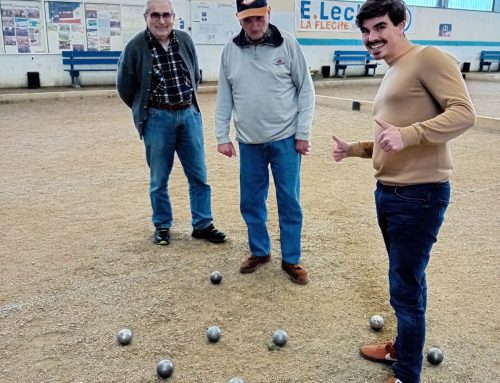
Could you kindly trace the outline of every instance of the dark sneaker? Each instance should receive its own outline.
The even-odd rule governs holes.
[[[396,349],[393,342],[390,341],[385,344],[365,345],[360,348],[360,355],[364,358],[371,361],[383,363],[387,364],[391,364],[397,361],[397,356]]]
[[[270,254],[266,256],[256,256],[252,255],[247,258],[241,263],[240,268],[240,273],[246,274],[247,273],[251,273],[264,264],[269,262],[271,258]]]
[[[215,243],[221,243],[225,242],[226,238],[225,234],[215,229],[214,225],[212,223],[211,225],[204,229],[194,229],[191,236],[197,239],[205,239],[210,242]]]
[[[158,228],[155,230],[154,241],[155,243],[159,245],[168,245],[170,242],[170,232],[169,228]]]
[[[282,268],[289,276],[291,281],[297,284],[302,285],[306,285],[308,282],[308,273],[304,266],[301,264],[290,264],[282,261]]]

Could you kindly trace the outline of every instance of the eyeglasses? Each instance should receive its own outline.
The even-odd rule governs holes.
[[[164,13],[160,13],[162,14],[155,12],[149,14],[150,18],[154,21],[160,21],[161,17],[162,18],[165,20],[170,20],[174,17],[174,13],[168,13],[170,12]]]

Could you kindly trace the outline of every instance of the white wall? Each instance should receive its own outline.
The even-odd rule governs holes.
[[[39,72],[40,84],[42,87],[65,86],[71,86],[71,78],[69,72],[64,71],[61,54],[46,54],[18,55],[9,54],[5,55],[0,55],[0,88],[19,88],[28,87],[27,72]],[[106,85],[115,83],[116,72],[112,71],[108,72],[80,72],[81,86],[92,85]]]
[[[407,34],[408,38],[418,44],[435,45],[453,54],[462,62],[470,62],[472,71],[478,70],[479,62],[479,51],[484,50],[500,50],[500,13],[455,10],[415,7],[414,22],[414,32]],[[332,54],[335,49],[351,49],[360,50],[364,49],[361,43],[359,33],[349,32],[337,32],[295,31],[295,0],[268,0],[272,7],[271,22],[286,30],[295,34],[302,46],[311,69],[320,70],[322,66],[332,65]],[[0,54],[0,88],[27,87],[27,72],[39,72],[41,86],[70,86],[71,82],[69,74],[63,70],[61,54]],[[205,81],[217,81],[220,55],[224,44],[197,44],[199,60]],[[114,84],[115,72],[81,72],[81,86],[94,85]],[[451,37],[444,38],[438,36],[439,23],[453,24]],[[175,0],[176,8],[184,1],[187,26],[186,31],[190,29],[190,1],[186,0]],[[350,67],[347,72],[348,75],[362,74],[362,68]],[[121,4],[141,4],[141,0],[121,0]],[[387,67],[382,62],[376,73],[383,73]],[[210,3],[217,0],[206,0]]]
[[[197,49],[199,65],[202,71],[202,75],[203,81],[216,81],[218,77],[219,68],[220,62],[220,58],[224,45],[197,45]]]
[[[408,39],[417,44],[428,45],[434,45],[452,54],[461,62],[470,62],[472,71],[477,71],[479,67],[479,55],[482,50],[500,50],[500,13],[455,10],[419,7],[414,7],[415,11],[414,17],[415,23],[413,33],[407,33]],[[299,40],[307,57],[309,66],[314,69],[319,69],[323,66],[332,64],[332,52],[337,49],[352,50],[364,50],[359,34],[336,32],[297,32],[296,36]],[[440,37],[438,33],[440,24],[452,24],[452,30],[451,37]],[[352,75],[361,74],[365,69],[350,67],[347,73]],[[384,73],[387,67],[383,62],[379,62],[377,73]],[[314,44],[309,46],[311,38]],[[302,40],[308,40],[307,44]],[[350,41],[352,45],[347,45]]]

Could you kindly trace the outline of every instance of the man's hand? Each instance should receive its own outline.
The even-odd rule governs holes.
[[[382,120],[376,119],[375,118],[375,122],[383,129],[377,138],[376,141],[381,147],[385,152],[398,152],[404,149],[405,145],[400,131],[398,127],[392,125]]]
[[[228,157],[236,157],[237,155],[236,151],[231,141],[230,143],[221,144],[217,146],[217,148],[218,152]]]
[[[350,149],[350,144],[347,142],[333,135],[332,138],[333,138],[332,149],[332,155],[335,161],[338,162],[347,157],[348,157]]]
[[[296,140],[296,150],[299,154],[304,155],[308,155],[310,152],[311,145],[309,141],[305,140]]]

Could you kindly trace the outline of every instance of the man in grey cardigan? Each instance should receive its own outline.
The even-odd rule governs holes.
[[[237,0],[237,16],[242,27],[242,31],[226,45],[222,53],[216,107],[216,134],[219,152],[228,157],[236,156],[236,151],[230,138],[230,121],[233,116],[240,153],[240,210],[248,228],[250,256],[244,259],[240,267],[240,273],[250,273],[270,261],[271,243],[267,228],[267,212],[266,203],[269,187],[269,165],[273,174],[276,191],[279,219],[282,269],[288,274],[293,283],[308,284],[308,274],[301,262],[301,244],[302,212],[300,204],[300,178],[301,156],[310,153],[310,133],[314,112],[315,97],[312,81],[306,61],[298,43],[292,35],[279,29],[270,23],[270,10],[266,0]]]
[[[145,143],[147,165],[150,169],[150,197],[152,209],[152,220],[155,227],[154,243],[167,246],[170,242],[170,231],[173,221],[172,209],[168,189],[168,183],[176,151],[189,183],[190,206],[192,215],[193,237],[199,239],[205,239],[213,243],[223,243],[226,238],[225,234],[214,228],[211,207],[211,188],[207,181],[202,120],[196,93],[200,78],[197,56],[193,42],[187,33],[173,29],[175,14],[171,0],[147,0],[145,4],[144,17],[147,26],[146,30],[135,35],[127,44],[123,51],[118,64],[117,89],[122,100],[132,109],[134,122],[140,137]]]

